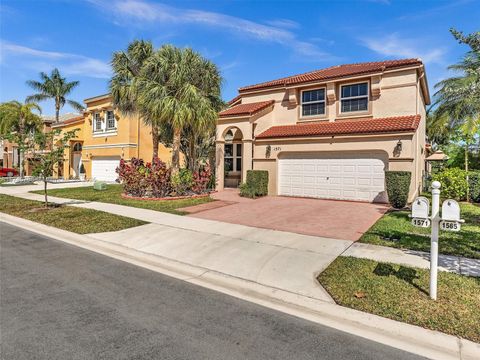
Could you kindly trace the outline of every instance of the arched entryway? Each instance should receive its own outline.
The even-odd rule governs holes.
[[[82,153],[82,144],[79,142],[77,142],[73,144],[71,152],[71,165],[73,173],[74,174],[72,174],[74,178],[78,178],[80,176],[80,172]]]
[[[224,140],[225,140],[224,147],[224,187],[238,187],[242,180],[243,143],[243,135],[240,129],[233,127],[225,131]]]

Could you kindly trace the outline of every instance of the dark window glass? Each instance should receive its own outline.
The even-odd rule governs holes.
[[[303,91],[302,94],[302,103],[320,101],[324,101],[325,99],[325,89],[317,89],[315,90],[307,91]]]
[[[107,111],[107,129],[114,129],[115,127],[115,123],[114,112],[112,111]]]
[[[322,102],[321,103],[317,103],[307,104],[302,105],[302,116],[309,116],[314,115],[325,114],[325,104],[326,103]]]
[[[343,100],[342,99],[341,105],[342,109],[340,110],[343,112],[366,111],[368,110],[368,99],[366,98],[357,98],[359,99]]]
[[[242,155],[242,144],[236,144],[236,155],[237,157],[241,157]]]
[[[233,145],[231,144],[225,144],[225,157],[232,157],[233,155]]]
[[[241,158],[237,158],[236,161],[236,171],[241,171],[242,169],[242,160]]]
[[[225,158],[224,161],[224,170],[227,171],[232,171],[233,169],[233,158]]]

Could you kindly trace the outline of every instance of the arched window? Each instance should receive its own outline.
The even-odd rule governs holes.
[[[75,143],[73,149],[74,152],[77,152],[82,151],[82,147],[81,143]]]

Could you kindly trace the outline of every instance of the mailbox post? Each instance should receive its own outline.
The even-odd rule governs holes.
[[[437,181],[432,182],[432,209],[431,220],[432,224],[431,231],[431,247],[430,270],[430,295],[431,299],[436,300],[437,298],[437,283],[438,261],[438,248],[439,226],[439,214],[440,194],[440,190],[441,184]]]
[[[447,231],[459,231],[464,220],[460,219],[460,206],[455,200],[449,199],[444,201],[442,205],[442,213],[440,217],[440,190],[441,184],[437,181],[432,182],[432,205],[431,214],[429,217],[429,210],[430,206],[428,198],[418,196],[412,204],[412,212],[411,216],[413,226],[422,227],[426,228],[431,226],[431,243],[430,266],[430,296],[432,300],[437,300],[437,284],[438,262],[438,251],[439,229]]]

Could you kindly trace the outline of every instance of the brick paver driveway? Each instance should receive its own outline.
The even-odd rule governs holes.
[[[184,209],[192,213],[188,216],[256,227],[324,237],[356,241],[387,211],[388,206],[381,204],[302,198],[281,197],[275,196],[259,198],[254,200],[239,197],[237,190],[227,190],[212,195],[219,201]]]

